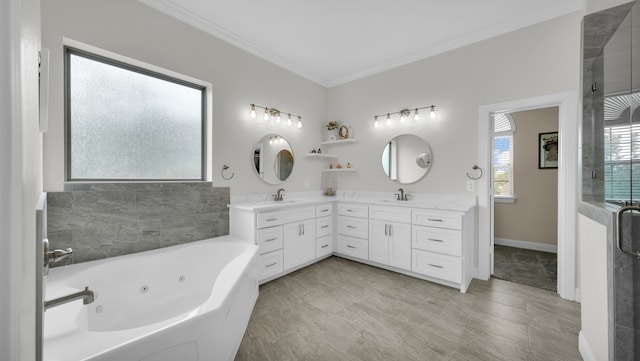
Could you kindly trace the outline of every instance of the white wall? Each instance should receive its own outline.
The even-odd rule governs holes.
[[[321,162],[306,161],[304,154],[314,145],[318,148],[326,119],[327,89],[309,81],[135,1],[118,0],[110,1],[48,0],[42,2],[43,45],[51,50],[51,64],[50,131],[45,137],[45,191],[62,191],[64,178],[63,60],[63,37],[94,46],[205,81],[213,84],[213,186],[231,186],[231,194],[254,193],[273,193],[277,187],[263,182],[256,176],[252,163],[252,147],[266,134],[278,133],[286,138],[291,144],[296,161],[292,175],[282,186],[288,191],[304,191],[304,181],[308,179],[311,189],[321,189],[320,176]],[[277,108],[283,111],[302,115],[303,128],[267,125],[258,117],[254,120],[249,117],[250,103]],[[225,174],[236,173],[232,180],[224,181],[219,174],[225,163],[232,167]]]
[[[630,2],[632,2],[628,0],[584,0],[584,4],[585,14],[590,14],[623,4]]]
[[[578,215],[578,235],[580,248],[581,272],[581,278],[589,281],[581,284],[581,325],[580,348],[585,360],[603,361],[608,359],[608,329],[607,270],[606,227],[582,215]]]
[[[338,176],[338,188],[386,191],[397,190],[398,185],[386,178],[380,165],[380,154],[387,140],[401,133],[412,133],[422,137],[432,146],[433,164],[427,176],[418,182],[404,187],[411,192],[466,194],[466,172],[472,172],[471,167],[478,162],[478,110],[481,105],[576,90],[579,86],[580,32],[581,12],[568,15],[493,38],[359,80],[329,89],[329,117],[351,126],[353,135],[359,142],[355,144],[333,149],[343,163],[350,162],[359,171]],[[404,126],[386,127],[383,119],[379,128],[373,128],[373,115],[431,105],[437,105],[438,121],[429,121],[427,112],[422,114],[423,122],[416,126],[411,120]]]

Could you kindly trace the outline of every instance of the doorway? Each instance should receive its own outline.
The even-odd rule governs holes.
[[[489,173],[493,176],[494,218],[494,266],[493,277],[552,291],[557,291],[557,244],[558,164],[557,160],[558,120],[558,106],[520,111],[493,114],[493,155],[492,168]]]
[[[512,112],[557,106],[559,126],[558,185],[558,195],[557,208],[558,212],[557,247],[557,292],[563,299],[574,300],[579,299],[579,293],[576,289],[576,220],[577,206],[578,116],[578,92],[568,92],[481,106],[479,110],[479,164],[486,169],[491,169],[492,153],[491,155],[492,125],[491,114],[501,112]],[[478,278],[488,280],[493,272],[494,256],[494,216],[492,176],[490,174],[478,180]]]

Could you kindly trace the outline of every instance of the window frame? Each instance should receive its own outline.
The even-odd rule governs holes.
[[[514,143],[515,139],[514,134],[516,130],[515,122],[509,113],[494,113],[492,116],[492,141],[491,170],[493,197],[494,203],[515,203],[516,198],[515,193],[515,184],[514,159],[514,154],[515,148]],[[511,195],[495,195],[495,188],[495,140],[499,137],[506,137],[510,137],[510,148],[511,164],[509,165],[510,169],[509,176],[510,174],[509,180],[511,184]],[[502,114],[506,116],[509,121],[510,129],[508,130],[495,131],[495,115]]]
[[[157,182],[204,182],[208,180],[209,171],[207,167],[209,156],[208,142],[209,116],[209,95],[211,86],[180,78],[180,74],[167,75],[169,72],[151,65],[127,59],[122,56],[101,55],[102,51],[87,51],[76,46],[67,45],[63,47],[64,65],[64,101],[64,144],[65,182],[73,183],[88,182],[130,182],[134,183]],[[150,178],[146,179],[120,178],[72,178],[71,173],[72,166],[71,147],[71,91],[70,87],[71,67],[70,59],[72,55],[78,56],[137,73],[192,88],[201,91],[201,156],[200,177],[192,179],[164,179]]]

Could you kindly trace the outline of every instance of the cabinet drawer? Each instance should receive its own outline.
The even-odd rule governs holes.
[[[260,258],[262,270],[261,279],[265,279],[269,277],[273,276],[279,273],[283,272],[283,250],[278,250],[272,252],[261,255]]]
[[[276,226],[274,227],[266,228],[257,230],[256,242],[259,247],[260,254],[268,253],[283,248],[283,230],[281,226]]]
[[[413,225],[412,248],[417,249],[445,254],[455,256],[462,256],[462,232],[457,230],[445,229],[432,227],[418,226]]]
[[[411,209],[402,207],[393,207],[371,206],[369,209],[369,218],[374,219],[393,222],[407,223],[411,223]]]
[[[351,217],[339,216],[338,221],[337,229],[339,234],[366,239],[368,236],[368,220],[364,219]]]
[[[351,256],[367,260],[368,258],[368,241],[366,240],[351,237],[340,235],[338,235],[337,240],[337,251],[340,253]]]
[[[333,226],[332,217],[322,217],[316,219],[316,237],[326,236],[327,235],[331,235],[333,230]]]
[[[288,223],[301,221],[315,218],[315,206],[309,206],[307,207],[298,208],[294,208],[281,212],[285,213],[284,223]]]
[[[316,239],[316,258],[318,258],[324,256],[333,252],[333,244],[332,237],[333,236],[330,235],[326,236],[320,237]]]
[[[420,250],[412,249],[412,271],[418,273],[428,276],[460,284],[462,276],[462,262],[461,258],[457,257],[438,254]]]
[[[257,229],[268,227],[270,227],[283,224],[284,222],[285,214],[281,211],[274,211],[272,212],[258,213],[256,217],[257,217]]]
[[[362,218],[368,218],[368,206],[364,205],[356,204],[338,204],[338,215],[342,215],[346,216]]]
[[[321,217],[328,216],[333,214],[333,204],[332,203],[328,204],[316,205],[316,217]]]
[[[412,215],[412,223],[415,225],[419,225],[461,230],[462,228],[462,214],[453,212],[449,212],[425,210],[413,210]]]

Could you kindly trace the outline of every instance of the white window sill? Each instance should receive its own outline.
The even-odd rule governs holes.
[[[494,203],[502,203],[511,204],[515,203],[516,198],[511,196],[494,196]]]

